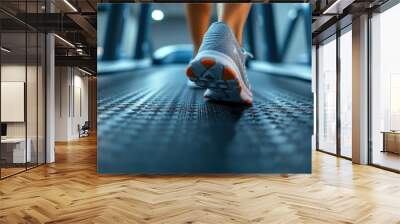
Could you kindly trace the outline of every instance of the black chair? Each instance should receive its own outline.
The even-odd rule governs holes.
[[[80,127],[80,125],[78,125],[79,138],[84,137],[90,136],[89,135],[90,124],[89,121],[85,121],[84,125]]]

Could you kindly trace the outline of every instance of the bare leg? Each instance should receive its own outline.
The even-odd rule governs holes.
[[[196,54],[199,49],[202,42],[203,37],[208,28],[210,20],[210,16],[212,8],[212,4],[210,3],[188,3],[187,6],[187,15],[189,27],[191,34],[194,47],[194,54]]]
[[[237,39],[240,44],[242,44],[242,35],[245,23],[247,19],[247,17],[251,7],[251,3],[224,3],[221,11],[222,11],[222,16],[220,13],[219,17],[219,21],[223,21],[224,22],[231,28]]]

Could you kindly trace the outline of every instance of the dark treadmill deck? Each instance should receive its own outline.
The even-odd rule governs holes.
[[[254,95],[254,104],[252,107],[203,101],[203,89],[194,89],[187,86],[183,65],[169,65],[116,74],[99,74],[98,79],[98,167],[99,173],[156,173],[160,174],[181,173],[298,173],[311,172],[311,137],[313,129],[313,101],[310,82],[274,76],[252,71],[248,72]]]

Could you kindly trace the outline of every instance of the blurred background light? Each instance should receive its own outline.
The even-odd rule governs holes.
[[[157,21],[161,21],[164,17],[164,13],[160,10],[156,10],[158,9],[154,10],[153,10],[151,15],[153,20]]]

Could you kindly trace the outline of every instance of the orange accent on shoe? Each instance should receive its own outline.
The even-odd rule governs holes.
[[[195,75],[192,69],[190,68],[192,67],[188,67],[186,71],[186,74],[188,78],[195,78]]]
[[[223,79],[226,80],[234,80],[236,78],[234,70],[228,67],[224,67],[223,74]]]
[[[215,63],[215,60],[211,58],[205,58],[201,59],[201,64],[208,69],[212,67]]]
[[[243,104],[244,103],[248,105],[252,105],[252,101],[250,100],[243,100]]]

